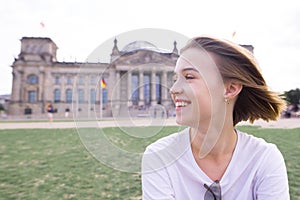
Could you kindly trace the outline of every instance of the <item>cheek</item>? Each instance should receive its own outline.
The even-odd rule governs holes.
[[[199,87],[194,89],[193,92],[193,112],[200,113],[206,113],[210,111],[211,109],[212,98],[211,94],[208,89],[208,88],[204,86],[205,87]]]

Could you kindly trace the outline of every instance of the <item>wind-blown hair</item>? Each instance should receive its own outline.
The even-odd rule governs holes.
[[[219,70],[224,82],[234,79],[241,83],[243,87],[235,103],[233,113],[233,121],[234,125],[241,121],[245,121],[249,120],[252,124],[256,119],[262,119],[266,121],[273,120],[277,120],[285,106],[285,102],[277,93],[270,91],[260,71],[257,63],[252,53],[245,48],[226,40],[217,39],[212,37],[198,37],[191,40],[181,51],[182,52],[190,48],[199,48],[211,53],[216,64]]]

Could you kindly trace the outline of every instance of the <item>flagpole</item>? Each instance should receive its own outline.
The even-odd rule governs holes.
[[[104,78],[102,78],[100,84],[100,94],[101,92],[100,99],[100,117],[102,120],[103,116],[103,89],[106,88],[106,84]]]
[[[100,119],[102,119],[103,115],[102,111],[103,113],[103,94],[102,89],[103,91],[102,86],[102,85],[100,82]],[[102,80],[101,81],[102,83]]]

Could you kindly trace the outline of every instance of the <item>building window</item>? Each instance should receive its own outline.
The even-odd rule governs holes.
[[[56,85],[60,84],[60,78],[61,77],[57,76],[55,78],[55,83]]]
[[[28,91],[28,102],[31,103],[35,103],[36,101],[36,91]]]
[[[83,89],[79,89],[78,92],[78,103],[84,103],[84,90]]]
[[[90,84],[92,85],[96,85],[96,83],[97,81],[95,76],[91,76],[90,79]]]
[[[67,85],[72,85],[72,81],[73,83],[72,78],[71,76],[67,76]]]
[[[96,100],[96,94],[95,89],[91,89],[90,92],[90,102],[91,104],[95,104]]]
[[[72,90],[71,89],[67,89],[66,92],[66,101],[67,103],[71,103],[72,101]]]
[[[78,84],[80,85],[84,85],[84,77],[83,76],[79,76],[78,79]]]
[[[103,104],[107,103],[108,99],[108,92],[106,88],[103,88],[102,91],[102,102]]]
[[[59,89],[55,89],[54,92],[54,102],[60,102],[60,94],[61,94]]]
[[[30,50],[31,50],[31,46],[27,44],[25,48],[25,52],[27,53],[31,53]]]
[[[38,84],[38,76],[33,74],[31,75],[29,75],[27,79],[27,83],[32,84]]]

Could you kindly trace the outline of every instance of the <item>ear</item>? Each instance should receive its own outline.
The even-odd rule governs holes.
[[[243,87],[241,83],[237,81],[234,80],[230,80],[224,84],[225,89],[224,98],[228,100],[232,100],[237,98],[239,93],[240,93]]]

